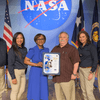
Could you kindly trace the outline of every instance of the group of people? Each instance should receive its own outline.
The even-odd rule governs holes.
[[[0,37],[0,100],[2,100],[2,94],[4,90],[5,84],[4,79],[4,65],[6,65],[8,78],[10,82],[11,86],[11,90],[10,99],[13,100],[20,100],[21,96],[25,89],[26,80],[25,76],[25,72],[27,69],[27,65],[30,65],[31,67],[29,74],[28,87],[27,96],[27,100],[48,100],[49,93],[48,86],[48,76],[42,74],[43,58],[43,52],[49,52],[49,49],[43,46],[46,41],[46,39],[45,35],[38,33],[34,38],[34,40],[36,44],[37,45],[32,48],[31,47],[27,53],[27,49],[24,45],[25,41],[24,35],[20,32],[16,32],[13,37],[12,46],[7,55],[7,49],[6,42],[2,39]],[[100,53],[100,43],[98,43],[98,48],[95,47],[91,42],[88,33],[85,31],[80,31],[77,37],[79,48],[77,49],[68,43],[69,37],[69,35],[65,32],[61,32],[59,35],[59,45],[55,46],[52,50],[51,52],[55,52],[60,53],[60,75],[52,75],[53,77],[52,81],[53,80],[55,87],[56,99],[59,100],[75,100],[75,84],[74,80],[78,77],[80,78],[80,83],[84,100],[95,100],[95,98],[93,94],[93,85],[95,78],[95,74],[97,77],[97,73],[100,71],[99,67],[100,61],[98,64],[98,61]],[[99,79],[100,75],[98,73],[98,81]],[[98,86],[100,86],[100,83],[98,82]]]

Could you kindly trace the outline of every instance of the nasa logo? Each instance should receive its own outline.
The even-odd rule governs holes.
[[[30,25],[38,29],[43,30],[51,30],[59,27],[65,23],[65,22],[68,18],[71,12],[71,0],[47,0],[49,1],[43,0],[21,0],[21,11],[18,13],[22,12],[23,15],[25,19],[28,23],[25,27],[28,27],[26,26]]]

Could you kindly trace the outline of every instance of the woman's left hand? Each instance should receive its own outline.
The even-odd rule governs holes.
[[[93,73],[90,73],[88,77],[88,80],[91,80],[93,77]]]
[[[12,79],[12,83],[15,84],[17,84],[17,80],[16,79]]]

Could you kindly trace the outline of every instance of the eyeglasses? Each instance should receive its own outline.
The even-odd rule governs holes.
[[[44,38],[42,39],[36,39],[39,40],[44,40]]]

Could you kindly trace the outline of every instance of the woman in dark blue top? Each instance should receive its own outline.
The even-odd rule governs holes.
[[[32,66],[30,70],[29,79],[28,87],[28,91],[27,96],[28,100],[48,100],[48,81],[47,76],[42,75],[42,68],[43,62],[42,64],[43,60],[43,52],[49,52],[49,49],[44,47],[43,44],[45,43],[46,39],[46,37],[42,34],[37,34],[34,39],[34,41],[35,41],[37,45],[35,47],[31,48],[30,49],[25,58],[24,63],[28,65]],[[30,61],[31,59],[32,61],[32,62]]]
[[[91,41],[90,41],[88,33],[84,31],[80,31],[78,35],[78,41],[79,49],[78,47],[79,54],[81,61],[79,65],[79,74],[81,86],[82,91],[84,98],[84,100],[95,100],[95,98],[93,94],[93,85],[95,77],[95,71],[97,67],[97,60],[98,62],[97,55],[97,51],[95,45],[91,44]]]
[[[20,96],[21,98],[23,91],[24,93],[26,80],[25,74],[25,70],[27,67],[28,66],[24,64],[24,59],[27,53],[27,51],[26,47],[24,47],[25,42],[24,35],[20,32],[18,32],[14,34],[13,39],[12,46],[9,51],[8,54],[8,76],[11,86],[12,90],[11,91],[10,99],[13,100],[20,100]]]

